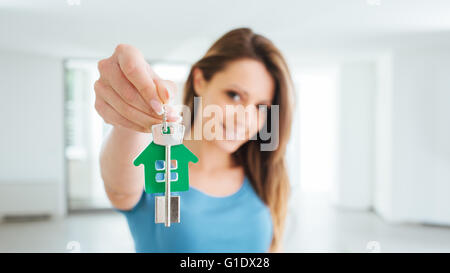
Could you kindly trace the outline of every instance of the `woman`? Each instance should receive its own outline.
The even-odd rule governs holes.
[[[190,108],[192,115],[183,117],[191,126],[186,129],[190,134],[199,126],[203,127],[208,120],[194,115],[194,97],[202,97],[202,106],[215,105],[226,114],[219,123],[224,132],[231,130],[232,139],[190,139],[183,142],[199,159],[198,163],[190,165],[189,175],[190,191],[177,193],[181,196],[181,223],[176,223],[167,228],[162,224],[154,224],[154,194],[144,193],[144,169],[133,166],[132,161],[150,142],[148,134],[152,125],[162,122],[161,111],[163,103],[167,103],[175,96],[174,83],[159,78],[153,71],[137,49],[128,45],[119,45],[112,56],[99,62],[100,79],[95,83],[96,99],[96,109],[106,122],[114,126],[103,145],[100,161],[102,175],[106,192],[114,208],[126,216],[138,252],[280,252],[289,194],[289,185],[284,156],[290,133],[293,104],[293,89],[288,67],[279,50],[266,38],[247,28],[239,28],[227,33],[214,43],[204,56],[192,66],[184,89],[184,104]],[[267,118],[260,114],[261,105],[279,105],[279,130],[275,135],[278,145],[273,151],[261,151],[261,138],[253,138],[270,118],[270,110]],[[241,105],[246,107],[246,122],[239,121],[231,126],[225,110],[227,105]],[[168,120],[175,121],[180,119],[173,107],[169,107]],[[239,132],[245,132],[245,138],[237,138]]]

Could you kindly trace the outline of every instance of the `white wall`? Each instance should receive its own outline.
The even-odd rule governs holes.
[[[63,67],[60,59],[8,51],[0,51],[0,113],[0,122],[1,126],[0,145],[0,215],[11,214],[51,213],[55,215],[65,214],[64,173],[63,105],[64,92],[63,79]]]
[[[340,207],[355,209],[370,209],[372,204],[373,150],[373,143],[374,103],[376,81],[375,74],[375,64],[370,61],[351,61],[341,63],[339,77],[337,101],[337,119],[338,123],[337,142],[338,151],[337,154],[337,177],[333,187],[332,196],[334,204]]]
[[[379,105],[377,116],[379,120],[391,120],[391,124],[378,123],[377,147],[379,151],[385,151],[377,154],[378,170],[376,197],[376,208],[379,213],[388,220],[397,221],[425,222],[437,224],[450,224],[450,200],[448,196],[450,192],[450,56],[450,50],[445,48],[423,48],[419,49],[399,50],[393,52],[391,62],[392,77],[386,77],[388,82],[384,83],[385,90],[380,91],[388,103]],[[382,178],[388,178],[391,183],[387,184]],[[384,200],[384,206],[380,200]]]
[[[296,107],[294,115],[292,133],[287,152],[287,159],[290,177],[293,190],[298,190],[306,193],[319,192],[327,192],[336,176],[335,172],[336,168],[336,105],[338,70],[334,64],[323,64],[312,66],[294,66],[292,71],[294,84],[296,88]]]
[[[392,173],[393,169],[392,162],[392,95],[392,85],[393,80],[392,69],[392,52],[386,52],[377,60],[376,74],[377,82],[375,98],[374,149],[374,169],[373,202],[373,206],[376,211],[386,219],[393,220],[393,212]]]

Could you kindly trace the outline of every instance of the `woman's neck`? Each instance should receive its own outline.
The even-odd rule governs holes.
[[[197,156],[199,160],[195,167],[202,171],[209,172],[219,171],[228,169],[233,167],[234,165],[232,156],[215,145],[212,141],[208,141],[204,139],[198,140],[190,139],[192,140],[185,140],[184,142],[185,146],[193,152]],[[190,130],[190,135],[193,136],[195,129],[196,122],[189,130]]]
[[[225,152],[215,145],[211,141],[203,140],[185,140],[184,143],[187,148],[197,156],[199,160],[195,167],[203,171],[207,172],[211,172],[223,170],[231,168],[234,166],[233,159],[231,155]]]

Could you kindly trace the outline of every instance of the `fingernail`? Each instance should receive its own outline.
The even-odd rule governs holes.
[[[169,89],[167,87],[165,91],[166,100],[170,100],[171,96],[170,95]]]
[[[150,102],[150,104],[153,109],[158,115],[162,115],[163,114],[163,110],[162,105],[158,100],[154,99],[153,98]]]
[[[166,88],[165,93],[165,94],[167,101],[170,101],[173,97],[173,91],[171,89],[170,85],[169,85],[165,83]]]

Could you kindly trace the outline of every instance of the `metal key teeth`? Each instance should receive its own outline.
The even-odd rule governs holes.
[[[165,209],[165,196],[156,196],[155,199],[155,223],[164,223],[166,222]],[[180,196],[171,196],[170,201],[171,205],[170,212],[170,222],[173,223],[180,223]]]
[[[177,123],[167,123],[167,109],[165,104],[163,107],[163,123],[154,125],[152,126],[153,140],[156,144],[165,146],[165,164],[166,168],[165,173],[165,196],[157,196],[155,199],[155,223],[165,223],[165,227],[170,227],[170,222],[179,222],[180,218],[179,204],[180,196],[171,196],[171,191],[170,187],[171,179],[170,171],[171,153],[171,146],[181,144],[184,136],[184,126]]]

